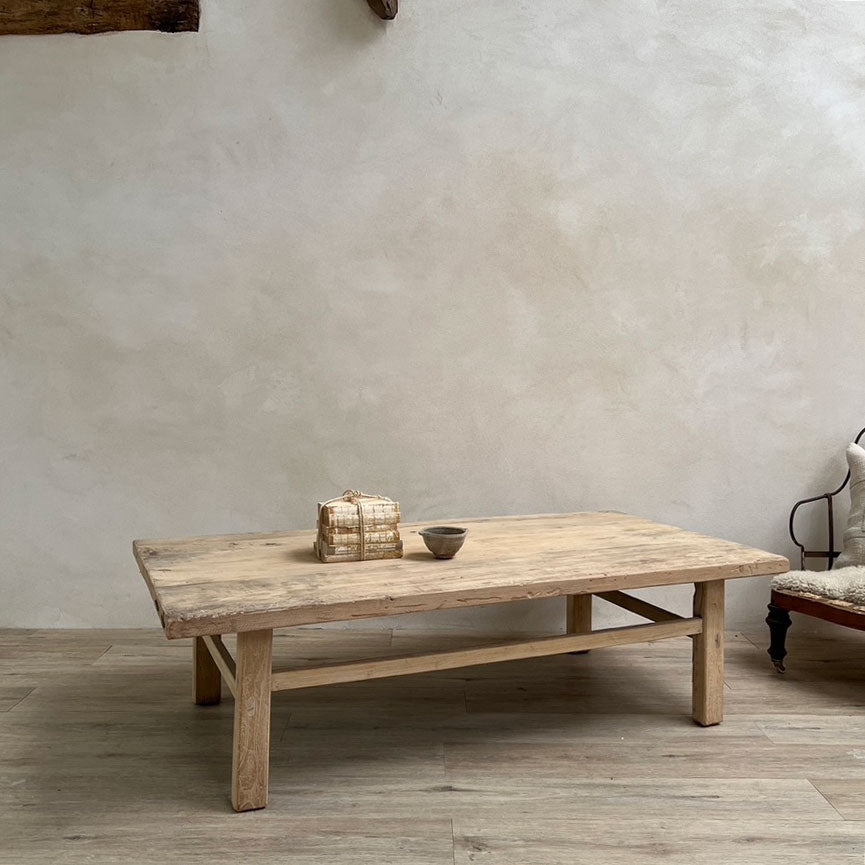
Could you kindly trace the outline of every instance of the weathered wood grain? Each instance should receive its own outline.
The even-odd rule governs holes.
[[[724,670],[725,583],[719,580],[696,584],[694,601],[694,614],[702,619],[703,628],[693,639],[693,669],[692,673],[693,719],[704,727],[720,723],[723,718]]]
[[[221,699],[221,688],[222,678],[218,667],[215,662],[205,641],[209,638],[195,637],[193,641],[193,700],[198,705],[214,705],[219,703]]]
[[[566,597],[566,633],[575,634],[590,633],[592,629],[592,594],[570,595]]]
[[[231,797],[233,808],[237,811],[255,810],[266,806],[268,793],[272,648],[272,632],[267,629],[237,634],[237,659]]]
[[[403,534],[417,543],[404,560],[353,562],[321,569],[305,532],[134,542],[134,552],[169,637],[201,636],[236,698],[231,804],[240,812],[267,805],[270,692],[433,671],[688,635],[694,637],[693,675],[693,718],[703,725],[720,723],[723,685],[723,596],[725,579],[784,570],[788,562],[781,557],[620,514],[592,513],[467,521],[474,547],[457,562],[435,560],[420,549],[417,526]],[[272,627],[493,603],[560,595],[569,596],[568,635],[506,644],[271,673]],[[620,589],[690,581],[696,584],[695,618],[669,617],[666,611],[625,596]],[[591,633],[591,593],[608,591],[613,602],[663,621]],[[217,634],[237,631],[236,684],[230,658]],[[699,637],[705,627],[710,627],[710,640]]]
[[[237,692],[236,680],[237,678],[236,663],[219,635],[208,635],[202,638],[213,662],[234,696]]]
[[[699,617],[668,622],[604,629],[595,632],[543,638],[527,641],[517,641],[473,648],[329,665],[317,668],[275,672],[272,677],[272,687],[274,691],[302,688],[328,684],[363,681],[379,678],[463,667],[518,659],[533,658],[562,653],[583,651],[594,648],[620,646],[638,642],[698,634],[703,626]]]
[[[436,560],[429,554],[417,532],[421,524],[403,526],[405,557],[400,560],[321,564],[312,553],[313,531],[208,537],[174,540],[139,540],[133,544],[136,560],[155,600],[167,637],[174,638],[362,618],[592,592],[737,578],[784,572],[789,566],[784,557],[614,512],[459,520],[470,529],[466,544],[454,560]]]
[[[168,32],[197,31],[199,27],[199,0],[89,0],[85,3],[78,0],[0,0],[0,35],[24,35],[69,33],[92,34],[114,31],[135,30],[150,30]]]
[[[682,617],[637,597],[619,591],[599,592],[598,597],[610,603],[642,617],[658,622],[676,620]]]

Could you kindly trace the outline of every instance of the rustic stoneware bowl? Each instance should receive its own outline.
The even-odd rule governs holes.
[[[453,558],[463,545],[467,532],[465,528],[449,526],[434,526],[420,531],[419,533],[428,548],[437,559],[448,559]]]

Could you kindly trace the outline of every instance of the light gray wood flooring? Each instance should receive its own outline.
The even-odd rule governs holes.
[[[771,670],[764,631],[728,634],[725,724],[701,729],[690,721],[690,642],[686,639],[274,695],[269,808],[235,815],[228,803],[233,704],[229,695],[219,707],[195,707],[190,700],[191,652],[189,641],[167,642],[160,631],[0,631],[0,865],[139,863],[286,863],[484,865],[695,863],[821,865],[865,862],[865,635],[826,625],[808,635],[797,616],[790,637],[789,673],[782,677]],[[275,637],[275,665],[282,667],[468,645],[485,639],[460,634],[302,630]]]

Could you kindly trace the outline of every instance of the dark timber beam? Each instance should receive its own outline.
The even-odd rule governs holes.
[[[197,31],[199,27],[199,0],[85,0],[0,0],[0,35],[25,35],[69,33],[90,34],[128,30],[150,30],[168,32]]]

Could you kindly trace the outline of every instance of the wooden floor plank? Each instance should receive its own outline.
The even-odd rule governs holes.
[[[576,832],[574,820],[484,820],[458,817],[454,819],[455,864],[484,862],[488,865],[509,865],[513,863],[542,862],[546,865],[572,865],[576,861],[622,865],[692,865],[696,862],[714,862],[726,865],[764,865],[771,862],[783,862],[788,865],[860,865],[865,847],[865,824],[772,820],[756,817],[743,821],[718,820],[682,821],[672,816],[659,820],[643,820],[629,815],[627,820],[586,820],[581,814]]]
[[[7,712],[17,705],[33,691],[33,688],[22,686],[17,687],[11,686],[0,686],[0,712]]]
[[[865,709],[858,709],[860,672],[822,636],[799,635],[795,675],[775,675],[756,641],[728,634],[726,720],[705,730],[690,721],[689,640],[297,691],[273,696],[270,806],[262,812],[234,816],[228,800],[233,699],[208,708],[191,705],[189,643],[170,644],[159,631],[1,632],[0,699],[24,697],[0,715],[0,865],[41,865],[45,862],[128,864],[130,850],[145,850],[150,860],[232,864],[247,856],[264,863],[529,863],[692,863],[706,858],[732,865],[862,863],[865,840]],[[479,635],[316,631],[277,634],[273,651],[288,663],[313,664],[477,644]]]
[[[585,740],[608,742],[640,742],[648,740],[664,740],[692,739],[703,742],[725,737],[766,739],[766,734],[757,723],[769,721],[771,716],[735,716],[706,732],[700,731],[687,716],[679,714],[638,714],[494,713],[473,712],[438,716],[414,715],[398,726],[384,725],[379,715],[371,720],[347,706],[343,715],[319,711],[317,707],[293,707],[282,739],[300,742],[307,737],[315,737],[321,742],[348,736],[353,741],[377,740],[387,742],[389,736],[413,742],[437,734],[446,742],[536,742],[544,744]]]
[[[811,780],[815,787],[845,820],[856,821],[865,821],[865,782],[862,778],[854,779],[847,778],[837,779],[815,778]],[[865,774],[865,766],[863,766],[863,774]]]
[[[865,713],[857,715],[853,714],[826,714],[804,715],[785,714],[755,718],[754,723],[772,742],[780,744],[814,745],[847,744],[860,748],[865,744]]]
[[[450,783],[463,784],[487,780],[493,775],[503,781],[508,778],[532,777],[539,783],[543,780],[602,777],[621,778],[764,778],[803,777],[803,749],[796,745],[770,745],[763,740],[725,738],[722,747],[712,748],[696,740],[672,742],[644,742],[628,745],[581,742],[545,745],[536,743],[445,744],[446,777]],[[865,785],[865,750],[860,756],[844,745],[821,745],[808,747],[806,772],[822,777],[860,779]]]
[[[184,826],[178,822],[172,823],[172,832],[157,831],[128,815],[115,815],[114,826],[93,826],[86,823],[72,823],[56,827],[62,834],[53,839],[44,834],[29,836],[19,831],[5,838],[0,854],[0,865],[43,865],[47,862],[61,861],[65,865],[127,865],[131,862],[177,862],[186,865],[234,864],[253,860],[257,865],[322,865],[337,862],[365,865],[453,865],[451,820],[447,819],[430,819],[355,818],[330,815],[298,818],[285,816],[273,821],[253,811],[253,816],[242,823],[225,816]]]
[[[573,820],[576,813],[583,819],[615,821],[636,818],[662,821],[674,813],[678,819],[727,819],[734,821],[751,819],[756,811],[771,819],[841,822],[841,816],[809,782],[801,779],[624,779],[522,780],[513,778],[469,783],[431,782],[400,778],[367,780],[355,779],[343,785],[319,780],[312,771],[300,770],[271,781],[271,805],[294,815],[338,812],[347,809],[354,815],[378,815],[385,811],[394,817],[427,816],[513,818],[532,816],[538,819],[551,818]]]

